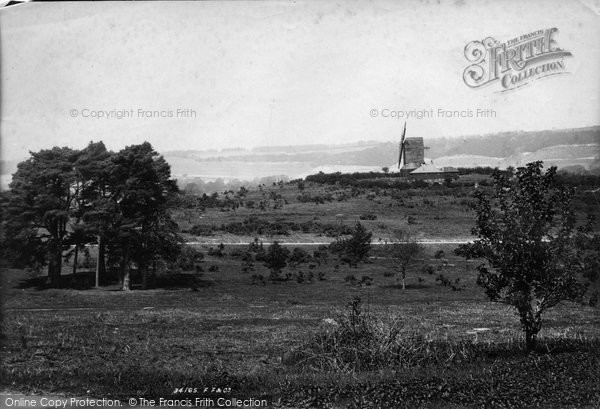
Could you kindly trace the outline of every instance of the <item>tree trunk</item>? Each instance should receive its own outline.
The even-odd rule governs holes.
[[[129,259],[128,248],[126,248],[125,247],[122,261],[123,281],[122,286],[122,290],[126,291],[130,291],[130,278]]]
[[[535,350],[537,343],[537,336],[542,326],[541,311],[538,300],[531,296],[531,301],[522,308],[518,309],[521,316],[521,321],[525,334],[526,348],[527,352],[531,352]]]
[[[526,341],[526,348],[527,352],[531,352],[535,350],[537,343],[537,331],[530,330],[526,330],[526,335],[525,333]]]
[[[95,279],[95,287],[98,288],[100,287],[100,281],[104,282],[106,269],[105,266],[105,246],[104,241],[100,235],[98,235],[98,252],[96,268]]]
[[[49,253],[48,278],[51,287],[58,287],[60,279],[62,263],[62,248],[60,244],[52,240],[50,244]]]
[[[96,272],[98,281],[98,285],[101,283],[106,283],[106,264],[105,260],[106,246],[104,238],[99,234],[98,241],[98,250],[97,265]]]
[[[125,291],[130,291],[130,274],[129,267],[127,264],[124,266],[123,279],[122,290]]]
[[[78,257],[78,253],[79,245],[77,244],[75,244],[74,253],[73,265],[72,274],[75,275],[77,271]]]
[[[146,265],[146,263],[142,263],[139,265],[139,269],[142,277],[142,289],[144,290],[148,289],[148,269]]]
[[[406,272],[404,268],[402,271],[402,290],[405,290],[406,287],[405,286]]]

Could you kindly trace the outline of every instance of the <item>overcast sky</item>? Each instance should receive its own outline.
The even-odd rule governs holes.
[[[437,137],[514,130],[535,130],[600,125],[600,8],[597,1],[466,1],[451,2],[368,1],[355,2],[311,1],[281,2],[203,2],[33,3],[1,9],[1,116],[2,158],[17,159],[26,156],[28,151],[57,146],[83,147],[90,140],[103,140],[111,150],[148,139],[158,150],[223,148],[316,143],[336,144],[361,140],[393,140],[399,137],[404,121],[380,116],[383,110],[459,110],[494,109],[496,118],[409,119],[408,136]],[[565,60],[567,74],[545,78],[517,90],[501,93],[498,85],[473,89],[466,86],[461,75],[468,64],[463,51],[468,42],[491,36],[501,42],[535,31],[553,27],[560,29],[555,36],[558,46],[574,54]],[[96,111],[134,110],[132,117],[120,119],[83,117]],[[172,118],[139,118],[139,109],[174,113]],[[176,117],[178,109],[191,109],[190,117]],[[379,116],[371,117],[371,109],[378,110]]]

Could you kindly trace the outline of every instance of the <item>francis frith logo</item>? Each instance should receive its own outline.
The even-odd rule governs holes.
[[[480,41],[473,41],[466,45],[464,52],[466,58],[471,64],[464,70],[463,79],[467,86],[477,88],[498,82],[501,87],[501,92],[518,88],[545,77],[567,73],[564,59],[573,55],[571,53],[558,47],[555,37],[558,31],[556,27],[521,35],[505,42],[501,43],[490,37]]]

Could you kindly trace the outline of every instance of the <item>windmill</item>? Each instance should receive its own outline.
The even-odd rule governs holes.
[[[409,173],[418,168],[425,163],[424,151],[429,148],[424,146],[424,141],[422,137],[414,137],[406,138],[406,122],[404,128],[399,146],[399,152],[398,169],[403,173]]]

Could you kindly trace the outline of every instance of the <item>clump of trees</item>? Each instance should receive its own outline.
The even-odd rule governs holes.
[[[18,267],[27,267],[40,270],[47,265],[50,286],[59,286],[64,253],[74,246],[69,255],[73,257],[74,273],[78,262],[78,250],[88,244],[97,244],[96,285],[107,279],[107,266],[118,272],[124,289],[130,289],[130,266],[135,265],[141,273],[143,287],[148,286],[151,275],[156,273],[158,261],[174,262],[181,249],[182,240],[178,233],[178,227],[168,213],[168,202],[178,192],[175,180],[171,179],[170,166],[147,142],[129,146],[116,153],[108,151],[102,142],[92,142],[82,150],[56,147],[31,153],[31,157],[20,163],[10,185],[10,190],[3,195],[2,206],[3,232],[2,255]]]
[[[552,167],[544,171],[542,162],[534,162],[517,169],[514,178],[500,172],[493,173],[493,190],[487,194],[482,191],[476,191],[476,225],[472,233],[479,238],[474,242],[457,248],[457,254],[469,258],[479,258],[485,261],[477,267],[479,274],[477,281],[491,300],[511,305],[517,310],[525,335],[527,350],[534,350],[538,334],[542,327],[542,316],[549,309],[564,301],[582,302],[588,286],[587,279],[596,279],[600,256],[598,235],[592,234],[591,220],[587,225],[577,227],[577,220],[571,204],[574,188],[556,183],[556,168]]]

